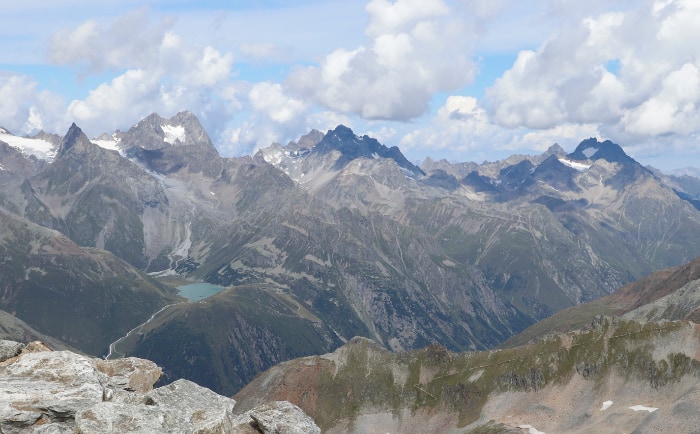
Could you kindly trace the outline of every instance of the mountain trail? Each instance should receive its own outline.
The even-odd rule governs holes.
[[[118,358],[126,355],[122,353],[119,353],[116,349],[116,345],[123,340],[127,338],[136,331],[140,332],[143,327],[148,324],[159,314],[163,312],[168,308],[172,306],[181,304],[187,302],[177,302],[165,306],[156,312],[152,314],[148,320],[132,329],[125,335],[110,344],[108,354],[103,358],[106,360],[113,358]]]

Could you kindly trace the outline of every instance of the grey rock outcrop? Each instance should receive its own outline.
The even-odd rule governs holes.
[[[187,380],[178,380],[169,385],[153,389],[153,385],[161,375],[161,368],[151,361],[135,358],[112,360],[101,360],[66,351],[53,351],[37,341],[26,345],[0,340],[0,433],[94,433],[117,432],[145,433],[162,432],[195,433],[321,433],[315,423],[301,409],[287,402],[276,402],[252,409],[244,415],[233,416],[234,400],[220,395]]]
[[[280,433],[295,434],[320,434],[320,429],[311,418],[307,415],[298,406],[286,401],[275,401],[257,407],[245,413],[242,417],[248,416],[254,420],[257,428],[265,434],[276,434]]]
[[[6,340],[2,340],[0,343],[0,363],[10,358],[17,356],[21,352],[24,347],[24,345],[20,343]]]

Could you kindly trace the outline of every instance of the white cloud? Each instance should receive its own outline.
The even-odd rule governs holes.
[[[512,151],[520,149],[528,149],[543,152],[550,146],[557,143],[567,151],[572,152],[577,144],[583,140],[590,137],[602,137],[596,124],[587,124],[565,123],[567,124],[558,125],[549,129],[529,131],[519,135],[515,136],[511,142],[506,144],[503,148]]]
[[[47,91],[38,91],[36,82],[29,77],[16,74],[0,73],[0,112],[2,116],[0,120],[0,125],[16,134],[30,134],[42,129],[52,132],[66,128],[66,122],[63,110],[64,104],[63,100],[57,95]]]
[[[164,19],[153,26],[147,9],[139,9],[116,18],[110,25],[106,25],[96,20],[89,20],[74,29],[64,29],[54,34],[51,38],[48,50],[48,61],[58,64],[73,64],[84,65],[88,72],[98,72],[108,68],[120,69],[134,67],[149,67],[155,59],[159,57],[157,51],[164,36],[172,26],[172,20]]]
[[[493,150],[508,143],[512,140],[513,133],[505,130],[491,123],[487,113],[479,104],[476,98],[465,96],[450,96],[436,114],[426,124],[402,135],[398,145],[409,153],[416,153],[421,151],[429,155],[439,154],[454,160],[469,160],[474,154],[487,149]]]
[[[68,107],[69,116],[84,128],[91,129],[96,124],[103,126],[106,122],[112,130],[119,126],[143,114],[144,110],[147,114],[162,106],[161,90],[160,85],[161,73],[154,73],[140,69],[128,70],[108,84],[102,84],[92,91],[86,99],[72,101]]]
[[[494,122],[509,128],[523,127],[539,130],[547,130],[563,125],[581,125],[586,129],[594,125],[610,138],[629,146],[642,146],[645,140],[667,140],[669,135],[686,136],[700,131],[700,115],[696,109],[700,103],[700,46],[696,42],[700,36],[700,3],[694,0],[672,0],[668,1],[644,1],[623,12],[606,12],[580,19],[573,25],[561,29],[535,51],[521,51],[514,65],[486,91],[488,106]]]
[[[626,131],[634,135],[645,136],[654,136],[672,133],[687,134],[697,131],[700,126],[700,117],[697,113],[697,105],[700,101],[700,72],[694,63],[686,63],[679,69],[670,73],[661,83],[659,91],[640,105],[625,113],[621,121]]]
[[[441,0],[399,0],[394,2],[387,0],[373,0],[365,7],[371,18],[367,30],[367,34],[374,37],[386,34],[399,33],[409,31],[415,25],[428,19],[447,15],[450,11],[449,7]]]
[[[31,106],[28,102],[34,99],[36,83],[24,76],[6,74],[0,76],[0,113],[3,113],[2,126],[14,132],[20,130],[29,116],[29,111]]]
[[[375,136],[388,145],[400,144],[412,159],[438,153],[459,160],[493,158],[490,153],[541,151],[556,141],[568,149],[584,137],[595,135],[616,141],[637,158],[660,156],[665,148],[675,153],[694,152],[700,124],[700,25],[700,2],[693,0],[547,0],[368,0],[358,3],[335,0],[230,11],[188,10],[169,9],[173,15],[184,14],[182,19],[169,18],[156,4],[118,16],[125,9],[122,2],[110,0],[89,11],[30,0],[30,15],[21,6],[9,6],[2,54],[34,66],[43,52],[54,65],[55,76],[33,79],[18,73],[0,75],[0,125],[23,134],[41,128],[60,133],[74,119],[89,135],[128,127],[152,111],[168,116],[185,108],[195,112],[225,155],[239,155],[276,141],[285,143],[314,128],[324,131],[341,123]],[[490,80],[505,59],[516,58],[514,48],[521,52],[481,101],[469,95],[480,95],[480,89],[467,87],[476,75],[475,57],[484,71],[477,84]],[[85,80],[63,86],[75,91],[68,103],[42,88],[65,84],[65,71],[77,68]],[[43,34],[28,39],[27,15]],[[110,76],[103,84],[87,86],[101,76]],[[144,3],[128,0],[130,8]],[[442,106],[436,102],[451,93]],[[70,0],[71,5],[88,1]]]
[[[268,146],[274,142],[285,143],[296,138],[302,125],[308,125],[307,117],[309,113],[307,104],[302,100],[286,95],[283,88],[279,83],[262,82],[250,85],[247,94],[248,107],[250,112],[246,113],[246,118],[235,127],[229,127],[221,136],[221,150],[224,155],[254,154],[258,149]]]
[[[281,124],[288,123],[297,119],[304,114],[306,107],[303,101],[286,96],[283,92],[281,84],[266,82],[254,84],[249,94],[249,99],[253,109],[267,116],[274,121]]]
[[[294,69],[287,81],[289,88],[305,98],[309,98],[332,110],[358,115],[366,119],[407,120],[418,117],[427,111],[429,100],[435,92],[454,90],[470,82],[475,74],[475,66],[470,56],[475,37],[475,31],[464,15],[449,7],[441,0],[398,0],[394,2],[383,0],[371,0],[366,7],[370,20],[365,33],[369,39],[367,44],[351,50],[338,49],[324,57],[320,65]]]
[[[276,44],[271,42],[259,42],[255,43],[245,43],[240,46],[241,55],[257,61],[279,61],[285,58],[284,50]]]
[[[108,26],[89,21],[72,30],[63,30],[52,38],[50,57],[55,62],[82,65],[90,72],[110,68],[124,71],[109,82],[101,84],[89,92],[87,98],[71,101],[67,108],[68,117],[75,121],[90,135],[126,128],[154,111],[166,117],[187,108],[196,114],[213,137],[217,136],[226,128],[225,124],[235,111],[240,110],[246,84],[232,81],[234,57],[232,53],[219,51],[211,46],[194,46],[172,31],[168,19],[153,24],[146,10],[141,9],[117,18]]]
[[[385,126],[383,126],[376,130],[369,130],[360,134],[365,134],[377,140],[381,143],[388,143],[393,142],[395,137],[397,136],[397,132],[396,128]]]
[[[203,51],[200,58],[194,64],[194,69],[185,74],[182,81],[191,85],[211,87],[220,82],[224,82],[228,80],[232,70],[233,59],[233,55],[230,53],[221,54],[214,48],[207,46]]]
[[[316,129],[324,133],[329,130],[335,129],[339,125],[344,125],[352,129],[354,126],[354,121],[349,116],[333,111],[322,111],[320,112],[313,112],[306,116],[306,120],[307,124],[306,131],[310,131],[312,129]]]
[[[493,122],[485,109],[481,106],[476,98],[465,96],[450,96],[436,114],[419,127],[400,133],[399,147],[410,157],[415,154],[431,156],[433,158],[444,158],[454,161],[472,161],[493,160],[504,158],[517,152],[537,153],[543,152],[556,142],[571,152],[582,139],[590,137],[601,137],[596,124],[586,124],[566,123],[545,129],[533,130],[521,127],[510,129],[505,129]]]

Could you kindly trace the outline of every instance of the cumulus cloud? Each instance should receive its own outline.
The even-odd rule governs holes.
[[[187,108],[198,115],[212,136],[217,136],[222,132],[229,117],[242,107],[240,98],[245,96],[241,88],[246,85],[232,81],[234,59],[232,53],[220,51],[210,46],[194,46],[171,30],[171,21],[166,19],[154,23],[147,10],[141,9],[117,18],[109,25],[90,20],[73,29],[59,31],[51,40],[48,59],[56,63],[83,66],[88,73],[110,68],[123,71],[109,82],[101,84],[90,92],[86,98],[69,102],[66,114],[91,135],[127,127],[153,111],[168,116]]]
[[[398,143],[400,147],[410,152],[430,150],[430,152],[449,153],[449,158],[463,161],[468,159],[481,149],[491,147],[492,149],[503,145],[511,141],[513,133],[504,130],[495,125],[490,121],[487,113],[479,104],[476,98],[467,96],[450,96],[436,114],[426,124],[403,135]]]
[[[41,128],[60,133],[73,120],[91,135],[128,127],[154,110],[165,117],[187,108],[197,115],[225,155],[243,155],[276,141],[285,143],[314,128],[324,131],[341,123],[377,137],[388,145],[398,144],[414,157],[437,153],[459,160],[490,158],[490,152],[543,150],[556,141],[568,149],[584,137],[596,135],[649,154],[657,151],[659,142],[668,149],[687,150],[700,129],[700,25],[700,3],[693,0],[549,0],[365,0],[367,21],[363,37],[351,37],[339,43],[331,36],[298,66],[282,65],[273,76],[269,62],[284,62],[308,52],[309,39],[300,45],[266,28],[262,42],[251,23],[251,35],[234,38],[222,27],[209,34],[191,22],[212,22],[209,14],[179,22],[154,17],[149,9],[138,9],[110,21],[90,20],[80,23],[75,15],[72,28],[60,30],[50,38],[46,56],[52,63],[77,68],[83,76],[108,71],[110,80],[93,88],[86,96],[67,103],[56,95],[42,90],[33,79],[17,74],[0,75],[0,125],[24,134]],[[514,49],[522,49],[510,68],[487,90],[484,100],[457,94],[438,102],[444,95],[464,92],[478,71],[473,60],[476,52],[486,80],[491,72],[488,62]],[[265,77],[251,83],[236,76],[239,69],[249,79],[259,72]],[[291,71],[283,82],[273,82],[285,71]],[[231,50],[239,50],[242,59],[234,58]],[[318,7],[303,10],[305,18]],[[337,15],[337,5],[326,9]]]
[[[227,129],[221,136],[221,150],[226,155],[252,154],[262,147],[266,147],[275,142],[284,143],[295,138],[294,135],[299,133],[299,127],[306,124],[309,107],[304,101],[286,94],[283,88],[279,83],[261,82],[249,86],[247,96],[248,107],[250,110],[245,121],[241,122],[239,126]]]
[[[31,105],[26,103],[34,99],[36,83],[27,77],[13,74],[4,74],[0,76],[0,112],[3,113],[3,127],[15,131],[19,130],[28,118]]]
[[[306,106],[303,101],[285,95],[280,84],[267,82],[254,84],[249,94],[249,99],[253,109],[266,115],[274,121],[280,124],[288,123],[298,119],[306,111]]]
[[[98,72],[108,68],[121,69],[127,67],[148,67],[158,56],[158,48],[164,36],[172,26],[172,20],[165,19],[153,25],[147,9],[139,9],[118,17],[113,23],[106,25],[96,20],[89,20],[74,29],[64,29],[54,34],[49,43],[47,57],[50,62],[58,64],[74,64],[83,65],[90,72]]]
[[[697,108],[700,103],[700,47],[696,42],[700,36],[700,3],[693,0],[646,1],[624,12],[609,12],[587,17],[555,34],[538,49],[521,51],[512,67],[502,75],[486,93],[489,112],[496,123],[509,128],[522,127],[545,130],[564,125],[597,125],[603,134],[626,143],[631,143],[672,135],[690,135],[700,130],[700,115]]]
[[[30,134],[42,129],[52,132],[65,128],[65,117],[63,113],[64,102],[60,97],[47,91],[38,91],[36,81],[24,75],[5,73],[0,73],[0,113],[2,113],[1,126],[17,134]]]
[[[479,161],[505,158],[515,152],[543,152],[553,144],[558,143],[566,149],[571,150],[584,138],[601,136],[596,124],[583,124],[567,123],[544,129],[534,130],[523,127],[505,129],[494,122],[476,98],[467,96],[449,96],[436,114],[419,127],[399,134],[399,146],[409,154],[426,154],[434,158],[446,158],[453,161]]]
[[[114,126],[121,124],[127,119],[134,119],[150,106],[152,112],[154,106],[162,106],[160,82],[161,74],[139,69],[127,71],[107,84],[102,84],[90,92],[88,97],[83,100],[73,100],[68,107],[68,114],[79,123],[88,126],[96,122],[103,124],[103,119],[110,119]]]
[[[418,117],[427,111],[430,99],[435,92],[454,90],[468,83],[473,79],[475,68],[470,56],[475,36],[474,29],[463,15],[456,13],[441,0],[371,0],[366,7],[369,17],[369,22],[366,31],[369,43],[351,50],[339,49],[327,55],[319,66],[301,67],[295,69],[288,78],[286,84],[299,95],[313,100],[332,110],[358,115],[367,119],[407,120]]]

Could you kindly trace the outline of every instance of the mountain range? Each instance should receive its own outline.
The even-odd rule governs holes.
[[[152,359],[164,369],[164,379],[188,378],[224,394],[233,394],[263,370],[288,359],[332,351],[360,335],[391,351],[408,351],[436,343],[451,351],[482,350],[497,346],[529,326],[564,309],[607,296],[624,285],[662,268],[680,265],[700,255],[700,244],[695,236],[700,229],[700,190],[690,176],[668,176],[639,164],[614,143],[587,138],[570,154],[556,144],[540,156],[516,155],[502,161],[477,164],[427,160],[419,166],[408,161],[398,148],[389,148],[342,125],[325,133],[314,131],[287,145],[276,144],[243,158],[222,158],[195,116],[185,111],[167,120],[154,113],[125,132],[117,131],[91,140],[74,124],[63,137],[43,133],[32,138],[18,137],[3,129],[0,136],[0,210],[3,214],[1,247],[5,253],[0,275],[0,307],[35,330],[92,355],[108,355],[112,343],[137,326],[139,331],[120,341],[120,352]],[[185,303],[166,282],[203,281],[229,288],[199,303]]]
[[[682,266],[661,270],[629,284],[607,297],[570,308],[536,324],[495,350],[454,353],[437,344],[408,352],[393,353],[366,339],[356,338],[332,353],[287,361],[265,371],[234,396],[241,412],[271,400],[289,400],[304,409],[328,433],[401,432],[481,433],[564,432],[570,433],[613,432],[655,433],[660,432],[695,433],[699,424],[700,358],[698,351],[698,312],[700,308],[700,262],[699,258]]]

